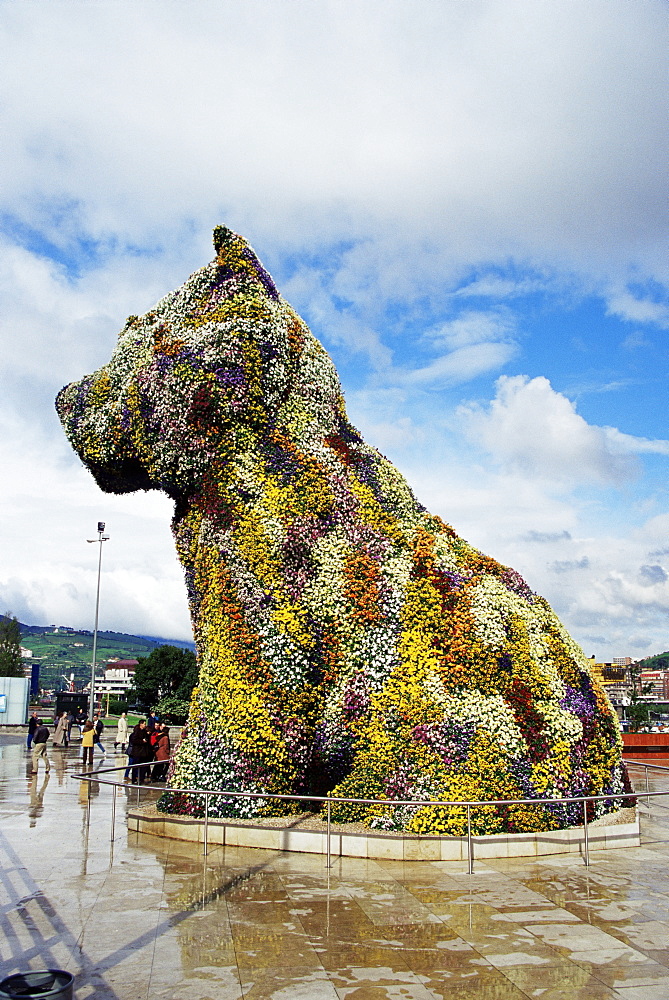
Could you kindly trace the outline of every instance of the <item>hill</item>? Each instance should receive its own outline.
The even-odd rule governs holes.
[[[32,656],[26,663],[38,663],[40,667],[40,687],[59,689],[73,673],[77,688],[89,680],[92,655],[93,633],[88,630],[78,630],[64,625],[29,625],[19,622],[22,646],[31,650]],[[113,658],[132,659],[148,655],[157,646],[168,644],[182,648],[194,650],[194,642],[150,636],[138,636],[112,631],[98,631],[96,659],[99,673],[106,661]]]
[[[669,670],[669,651],[649,657],[648,657],[640,661],[643,670]]]

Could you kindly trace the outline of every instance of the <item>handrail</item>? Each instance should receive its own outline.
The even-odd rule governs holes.
[[[650,762],[627,759],[623,758],[623,763],[627,766],[632,766],[643,767],[645,770],[645,775],[646,793],[644,796],[647,802],[653,793],[650,793],[649,780],[649,776],[648,772],[649,768],[665,772],[669,772],[669,766],[660,765]]]
[[[622,762],[627,765],[658,769],[664,771],[669,771],[669,766],[656,764],[657,763],[622,758]]]
[[[669,767],[643,762],[624,760],[625,764],[646,768],[646,792],[612,793],[590,796],[553,797],[486,800],[409,800],[371,799],[331,796],[262,792],[242,792],[230,789],[187,789],[171,787],[166,791],[180,794],[205,796],[203,854],[208,855],[209,798],[213,795],[236,798],[263,799],[327,803],[327,868],[331,868],[331,803],[341,803],[366,805],[411,806],[418,808],[426,806],[453,806],[467,809],[468,874],[473,874],[473,841],[475,837],[471,828],[471,807],[497,805],[583,803],[584,853],[584,864],[589,867],[589,849],[587,807],[587,802],[633,799],[669,796],[669,790],[650,792],[648,781],[648,768],[669,772]],[[88,813],[90,819],[90,782],[94,781],[127,789],[137,788],[138,806],[142,785],[107,779],[99,776],[127,769],[128,764],[116,767],[104,768],[94,772],[76,773],[72,775],[75,779],[89,782]],[[111,841],[114,841],[115,809],[115,799],[113,795]]]

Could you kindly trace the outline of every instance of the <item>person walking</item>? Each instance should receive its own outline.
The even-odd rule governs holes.
[[[82,735],[82,746],[83,766],[93,766],[93,758],[94,740],[95,732],[93,724],[89,719],[84,723]]]
[[[94,717],[94,728],[93,747],[99,749],[103,757],[107,754],[101,742],[101,736],[104,730],[104,724],[98,713]]]
[[[26,746],[27,744],[27,750],[30,751],[36,729],[39,723],[37,712],[33,711],[28,722],[28,728]]]
[[[87,716],[82,708],[78,707],[76,716],[75,721],[79,728],[79,732],[80,738],[83,734],[83,728],[87,720]]]
[[[145,778],[149,775],[150,769],[149,765],[153,756],[150,740],[150,734],[147,728],[146,720],[140,719],[130,735],[129,746],[129,753],[132,763],[132,783],[142,784]]]
[[[170,745],[169,728],[162,722],[158,724],[157,735],[154,745],[155,763],[152,773],[152,780],[162,782],[166,780],[170,757]]]
[[[128,728],[127,715],[124,711],[119,718],[117,726],[116,739],[114,745],[114,749],[117,750],[120,744],[121,749],[121,753],[125,753],[127,742],[128,744]]]
[[[46,743],[49,738],[50,734],[48,727],[38,720],[38,724],[33,737],[32,760],[32,774],[36,775],[38,772],[38,766],[40,758],[45,761],[47,775],[50,771],[50,762],[47,753]]]
[[[68,723],[67,714],[64,710],[58,718],[53,738],[53,748],[64,749],[68,747]]]

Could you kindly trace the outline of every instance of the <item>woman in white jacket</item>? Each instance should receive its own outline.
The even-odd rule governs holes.
[[[120,744],[122,753],[125,753],[128,740],[128,727],[127,716],[125,712],[123,712],[118,721],[116,735],[114,746],[115,751]]]

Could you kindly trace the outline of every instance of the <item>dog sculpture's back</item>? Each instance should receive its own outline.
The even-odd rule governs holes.
[[[175,499],[173,529],[187,584],[200,671],[186,735],[177,752],[171,784],[198,788],[322,794],[395,799],[500,799],[621,792],[625,783],[617,721],[605,694],[589,674],[586,659],[544,600],[533,593],[517,573],[477,551],[418,503],[394,465],[363,441],[348,421],[336,371],[329,356],[286,302],[244,239],[219,226],[213,236],[218,257],[142,317],[129,317],[109,364],[60,392],[56,405],[67,435],[103,490],[114,492],[159,488]],[[456,808],[340,806],[337,818],[359,818],[378,827],[459,833],[463,815]],[[575,822],[574,806],[486,807],[474,821],[480,832],[557,827]],[[233,800],[220,797],[211,813],[248,815],[277,809],[269,800]],[[161,805],[165,810],[198,811],[200,805],[166,792]]]

